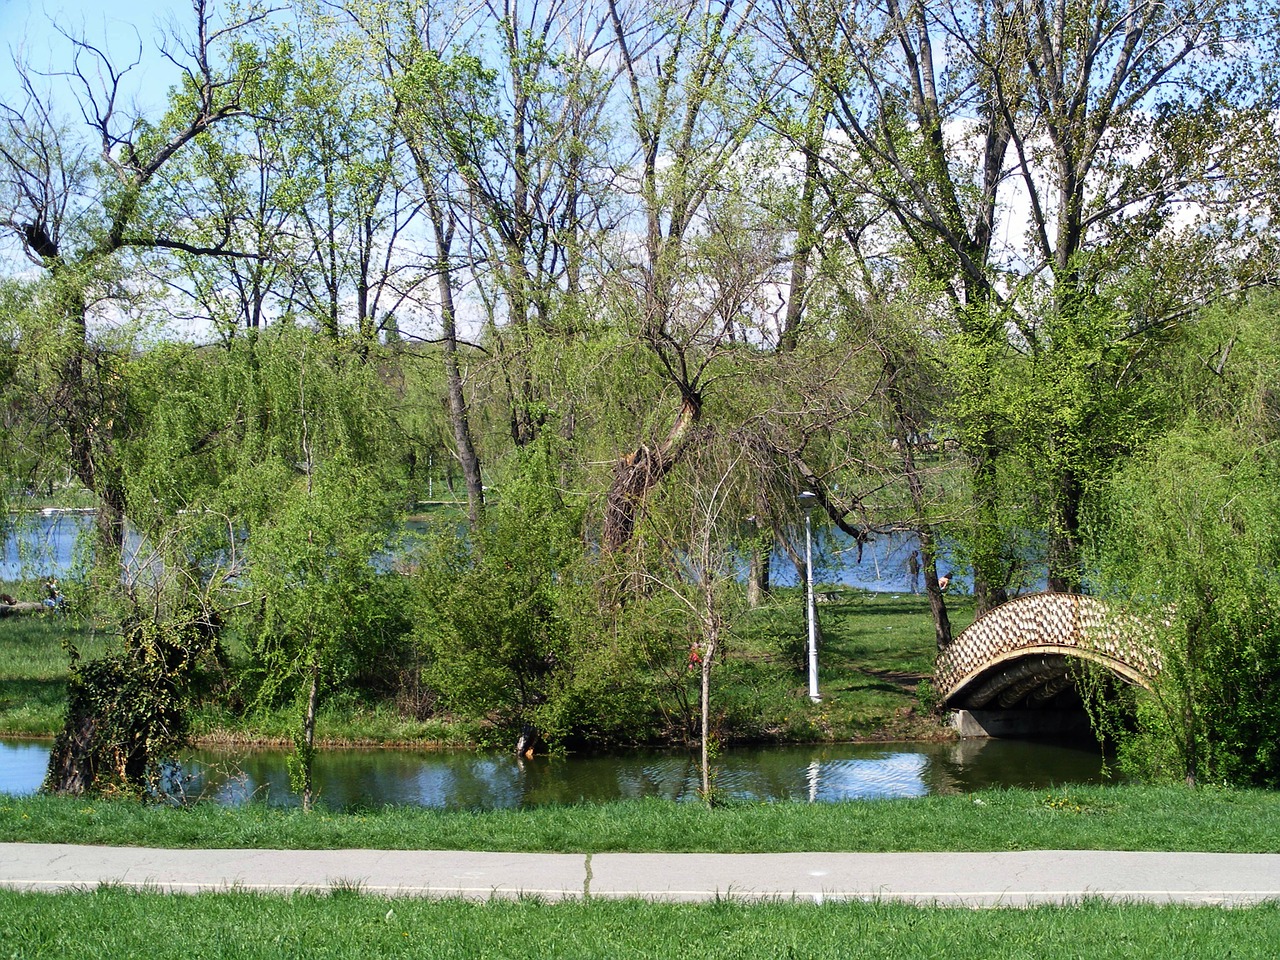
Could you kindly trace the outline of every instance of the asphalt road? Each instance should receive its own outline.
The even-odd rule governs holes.
[[[530,896],[551,900],[586,896],[696,902],[721,897],[823,901],[879,899],[956,906],[1015,906],[1074,902],[1087,898],[1164,903],[1242,905],[1280,898],[1280,854],[1240,854],[1102,851],[1039,851],[984,853],[582,854],[345,850],[199,850],[0,843],[0,886],[31,891],[90,889],[102,883],[168,892],[245,890],[278,893],[353,888],[377,895],[484,898]]]

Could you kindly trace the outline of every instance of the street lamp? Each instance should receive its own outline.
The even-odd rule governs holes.
[[[798,494],[797,501],[804,513],[806,538],[805,547],[807,592],[808,662],[809,698],[815,703],[820,701],[818,682],[817,629],[813,573],[811,522],[811,513],[818,500],[814,492],[806,491]]]

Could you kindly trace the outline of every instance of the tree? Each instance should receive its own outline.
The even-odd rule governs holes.
[[[701,455],[683,465],[692,476],[681,487],[679,500],[662,520],[649,513],[646,534],[656,540],[661,561],[647,566],[642,579],[673,601],[673,617],[689,623],[688,671],[698,671],[701,795],[709,807],[716,803],[711,764],[714,747],[711,726],[712,669],[718,658],[723,659],[735,613],[744,607],[744,592],[738,580],[739,554],[732,539],[737,529],[728,509],[738,494],[740,459],[726,458],[706,430],[701,432]]]
[[[295,752],[290,765],[291,783],[301,796],[304,810],[312,809],[316,722],[322,690],[336,682],[359,648],[398,623],[397,604],[375,562],[387,548],[393,516],[390,496],[382,478],[350,461],[341,452],[313,464],[304,477],[293,481],[276,511],[250,533],[248,547],[251,561],[250,590],[262,598],[262,615],[250,645],[266,673],[260,696],[266,702],[283,699],[298,703],[301,723],[295,735]]]
[[[1122,295],[1115,281],[1159,272],[1145,253],[1180,248],[1186,264],[1195,234],[1216,219],[1229,229],[1242,203],[1258,188],[1228,157],[1254,154],[1257,170],[1270,170],[1272,149],[1247,140],[1249,130],[1274,131],[1260,113],[1269,110],[1269,85],[1249,72],[1261,58],[1209,56],[1222,46],[1275,43],[1270,21],[1245,5],[1221,2],[1175,7],[1162,4],[1031,3],[1007,6],[965,1],[925,5],[875,0],[850,6],[816,2],[795,9],[775,3],[772,31],[814,85],[832,94],[831,131],[819,169],[828,195],[873,198],[892,222],[892,231],[865,217],[840,224],[847,234],[878,236],[877,249],[906,248],[925,295],[950,307],[937,332],[948,340],[948,373],[953,399],[949,422],[970,460],[974,523],[970,541],[979,610],[999,601],[1016,557],[1000,499],[1010,451],[1025,442],[1041,457],[1039,522],[1047,532],[1050,585],[1060,589],[1079,589],[1078,526],[1093,467],[1079,459],[1124,420],[1078,403],[1140,374],[1145,339],[1222,277],[1217,266],[1198,273],[1179,303],[1155,300],[1136,282]],[[1023,357],[1032,361],[1031,374],[1077,395],[1032,399],[1019,390]],[[1027,234],[999,230],[1001,210],[1026,209]],[[1203,214],[1192,231],[1178,231],[1176,217],[1190,207]],[[1068,416],[1023,417],[1024,410],[1073,408]],[[1168,151],[1143,151],[1140,143],[1168,143]]]
[[[1280,755],[1276,749],[1280,717],[1275,705],[1280,685],[1280,633],[1275,626],[1280,605],[1275,580],[1280,551],[1274,520],[1276,509],[1276,461],[1222,429],[1190,427],[1154,442],[1120,475],[1113,502],[1115,517],[1110,539],[1115,577],[1124,584],[1123,596],[1156,622],[1161,669],[1151,695],[1140,698],[1134,735],[1121,738],[1122,762],[1141,774],[1156,778],[1274,788],[1280,781]]]
[[[154,123],[128,113],[122,103],[127,72],[89,41],[65,35],[73,50],[68,77],[87,125],[83,139],[61,122],[32,69],[20,67],[22,102],[0,104],[0,223],[18,239],[28,259],[44,273],[38,292],[49,348],[48,367],[53,379],[46,396],[57,427],[68,447],[68,463],[79,480],[98,497],[98,543],[107,555],[119,554],[128,506],[116,455],[117,436],[132,427],[118,411],[120,399],[103,367],[110,359],[94,345],[90,324],[93,312],[120,278],[122,257],[132,251],[169,250],[201,255],[230,254],[230,250],[190,243],[179,232],[165,233],[148,217],[150,199],[176,156],[206,132],[240,113],[239,97],[256,64],[236,42],[245,27],[262,16],[251,9],[244,19],[216,27],[204,0],[193,0],[194,36],[184,48],[169,53],[183,73],[165,115]],[[213,57],[228,47],[225,70]]]
[[[735,80],[751,22],[751,5],[742,11],[732,3],[678,3],[658,8],[631,7],[609,0],[608,9],[628,96],[626,107],[635,152],[624,162],[637,168],[631,198],[639,241],[635,249],[620,249],[614,272],[627,283],[616,291],[621,316],[635,317],[634,337],[652,356],[677,407],[672,415],[664,410],[666,433],[655,440],[645,438],[629,453],[617,460],[606,502],[602,541],[607,550],[619,550],[631,539],[646,496],[662,482],[686,452],[702,414],[710,365],[731,336],[733,327],[722,322],[726,305],[732,316],[761,278],[758,273],[746,283],[723,283],[714,255],[697,264],[700,220],[714,218],[714,193],[731,186],[743,145],[755,129],[760,104],[736,97]],[[700,248],[711,254],[711,243]]]
[[[962,426],[960,439],[970,458],[974,501],[974,584],[980,610],[1003,599],[1004,565],[996,477],[1001,442],[989,400],[992,369],[1006,349],[998,297],[990,267],[997,196],[1009,135],[1000,118],[978,106],[964,155],[950,153],[947,126],[973,103],[979,104],[991,80],[960,56],[944,71],[938,63],[951,9],[938,13],[922,4],[870,3],[848,7],[819,1],[795,10],[775,3],[772,29],[816,90],[826,90],[831,99],[831,126],[840,138],[825,152],[816,172],[837,213],[837,229],[862,247],[866,233],[884,235],[881,209],[910,250],[922,288],[938,291],[950,306],[951,326],[963,347],[953,357],[952,378],[966,407],[955,420]],[[1003,44],[996,21],[971,20],[979,35],[967,37],[973,45]],[[961,51],[947,46],[948,58]]]
[[[456,89],[477,81],[474,58],[459,56],[446,61],[443,50],[453,37],[453,29],[436,25],[437,13],[426,4],[403,9],[398,17],[385,16],[379,11],[356,7],[350,14],[364,33],[380,68],[376,81],[391,97],[390,117],[411,158],[418,191],[430,225],[431,258],[429,273],[433,276],[441,326],[441,339],[447,401],[454,452],[461,465],[466,485],[469,523],[473,530],[479,529],[484,509],[484,490],[481,460],[475,445],[460,356],[456,288],[455,241],[462,221],[454,197],[464,192],[464,182],[445,147],[452,124],[439,113],[440,106],[457,101]],[[442,29],[444,38],[435,36]]]
[[[197,441],[207,439],[209,395],[193,396],[201,387],[202,366],[191,349],[170,344],[116,359],[111,370],[128,415],[137,418],[137,428],[117,438],[118,468],[131,510],[131,542],[111,580],[68,586],[76,614],[108,638],[106,654],[82,660],[77,643],[69,642],[70,672],[66,718],[51,755],[44,789],[59,793],[145,792],[155,787],[164,767],[187,743],[190,707],[227,665],[221,642],[229,585],[243,572],[235,546],[234,525],[226,514],[209,509],[208,489],[217,481],[209,461],[196,453]]]
[[[1168,368],[1179,402],[1171,406],[1171,425],[1117,471],[1106,502],[1109,511],[1097,543],[1100,579],[1111,594],[1141,612],[1154,627],[1162,667],[1149,696],[1140,696],[1133,732],[1121,738],[1122,760],[1143,775],[1166,779],[1273,787],[1280,782],[1280,711],[1277,707],[1280,684],[1280,587],[1280,535],[1277,531],[1277,436],[1273,387],[1278,362],[1273,333],[1277,306],[1274,296],[1208,311],[1189,327]]]
[[[517,466],[503,485],[503,497],[486,512],[486,522],[464,540],[451,529],[440,532],[419,561],[416,637],[427,657],[426,677],[448,708],[487,725],[516,742],[520,755],[548,745],[555,750],[577,742],[636,742],[648,728],[647,717],[653,709],[647,685],[637,671],[641,652],[635,639],[615,624],[616,612],[597,595],[597,569],[583,547],[581,506],[562,497],[555,440],[547,435],[516,453]]]
[[[396,120],[413,156],[420,187],[431,211],[436,252],[435,272],[441,283],[439,302],[447,345],[453,340],[455,288],[468,281],[484,322],[486,344],[495,360],[497,381],[504,391],[511,439],[518,447],[534,440],[552,406],[538,367],[545,354],[559,355],[564,337],[573,333],[580,315],[586,250],[598,225],[609,171],[603,161],[601,113],[607,92],[608,75],[599,68],[592,7],[550,0],[525,4],[482,4],[464,11],[443,4],[417,2],[389,11],[353,2],[348,12],[373,44],[383,68],[383,80],[396,105]]]

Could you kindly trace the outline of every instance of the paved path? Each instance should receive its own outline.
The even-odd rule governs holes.
[[[1086,897],[1165,903],[1242,905],[1280,898],[1280,854],[1141,853],[1106,851],[1046,851],[985,853],[594,854],[341,850],[324,851],[194,850],[0,843],[0,886],[37,891],[90,888],[102,883],[174,892],[245,890],[273,892],[322,891],[341,885],[380,895],[484,898],[532,895],[552,900],[590,896],[696,901],[720,897],[800,899],[805,901],[886,899],[928,904],[987,906],[1074,902]]]

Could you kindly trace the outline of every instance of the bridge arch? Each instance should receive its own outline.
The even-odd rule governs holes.
[[[1049,592],[1017,597],[987,612],[953,640],[937,659],[934,684],[945,706],[978,710],[1047,707],[1071,686],[1073,662],[1087,661],[1100,665],[1126,683],[1148,688],[1161,667],[1151,625],[1134,617],[1117,612],[1095,597]]]

